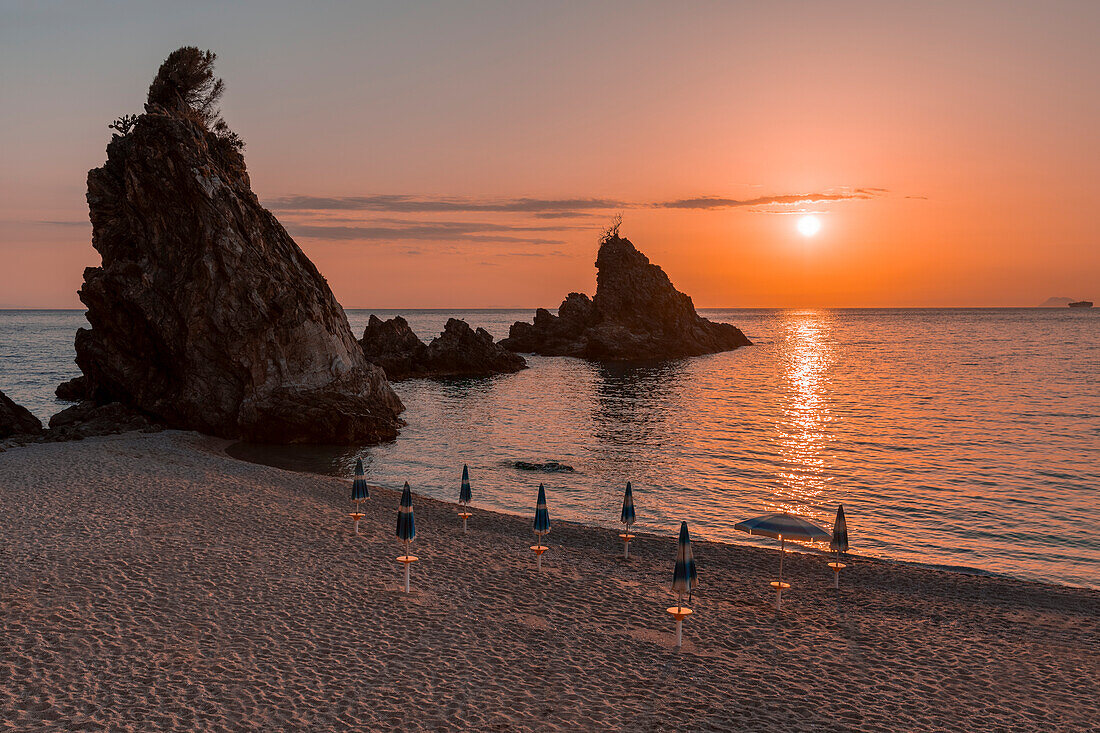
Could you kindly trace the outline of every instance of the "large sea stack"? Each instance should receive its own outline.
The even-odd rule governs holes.
[[[92,328],[77,331],[77,362],[87,379],[83,391],[100,403],[116,401],[174,427],[226,437],[277,443],[362,443],[394,438],[403,406],[380,369],[367,361],[326,281],[272,214],[261,206],[251,189],[239,140],[218,116],[216,105],[223,84],[212,76],[213,54],[188,47],[172,53],[154,80],[143,115],[117,121],[104,166],[89,172],[87,198],[93,230],[92,244],[102,257],[102,266],[85,270],[81,295]]]
[[[595,265],[598,269],[596,295],[592,298],[580,293],[570,293],[561,305],[557,316],[542,308],[536,311],[534,323],[516,322],[500,345],[513,351],[555,356],[570,356],[609,361],[643,361],[677,358],[727,351],[752,344],[734,325],[712,322],[698,315],[689,296],[678,291],[661,268],[653,264],[626,239],[620,237],[616,226],[602,240]]]

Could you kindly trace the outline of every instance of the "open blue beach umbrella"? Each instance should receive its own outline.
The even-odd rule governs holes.
[[[550,523],[544,487],[540,482],[533,525],[534,532],[540,537],[540,542],[542,536],[550,532]]]
[[[681,527],[679,536],[672,588],[678,595],[678,605],[680,604],[683,594],[688,593],[690,602],[690,595],[697,582],[697,572],[691,546],[687,522],[683,521]]]
[[[352,501],[357,502],[370,498],[369,487],[365,480],[363,464],[361,459],[357,459],[355,469],[355,475],[352,486]]]
[[[629,528],[636,520],[634,504],[633,500],[631,483],[627,481],[623,502],[620,521]]]
[[[785,541],[789,539],[799,541],[819,541],[830,540],[832,535],[820,527],[800,517],[783,512],[759,516],[736,524],[735,529],[754,535],[766,536],[781,540],[781,548],[779,580],[771,584],[777,588],[777,609],[781,607],[781,597],[783,588],[790,585],[783,582],[783,563],[785,555]]]
[[[412,502],[411,490],[408,482],[405,482],[401,497],[398,516],[396,533],[398,538],[407,543],[414,539],[416,534]]]
[[[468,505],[471,503],[471,487],[469,477],[468,466],[464,463],[462,474],[461,484],[459,498],[459,504]]]

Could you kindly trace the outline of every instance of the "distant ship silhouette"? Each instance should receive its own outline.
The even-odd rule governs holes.
[[[1069,303],[1067,307],[1074,308],[1090,308],[1094,305],[1092,301],[1087,301],[1083,300]]]

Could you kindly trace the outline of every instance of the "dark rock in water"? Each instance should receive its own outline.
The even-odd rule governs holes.
[[[82,375],[69,380],[58,385],[55,390],[55,394],[58,399],[71,402],[78,402],[90,398],[88,381],[86,377]]]
[[[368,360],[383,367],[389,379],[421,377],[485,376],[519,371],[527,366],[524,359],[494,343],[492,336],[481,327],[474,331],[465,321],[453,318],[448,320],[442,333],[428,344],[423,344],[400,315],[384,322],[372,314],[360,343]]]
[[[30,411],[8,398],[4,393],[0,391],[0,439],[4,439],[17,436],[34,436],[42,431],[42,424]]]
[[[402,405],[380,369],[366,361],[342,310],[322,276],[272,214],[263,208],[252,191],[243,156],[221,127],[208,128],[196,110],[149,103],[134,125],[109,143],[106,164],[89,172],[87,194],[95,248],[102,256],[102,267],[86,269],[80,294],[92,329],[79,329],[76,339],[77,362],[87,379],[86,390],[100,403],[114,400],[175,428],[192,429],[223,437],[275,443],[370,443],[396,437]]]
[[[163,430],[163,425],[154,419],[118,402],[101,404],[91,400],[85,400],[52,416],[49,422],[50,429],[45,437],[49,441],[77,440],[92,436],[113,434],[138,430],[145,432],[155,432]]]
[[[517,354],[511,352],[496,344],[490,334],[483,328],[473,329],[463,320],[451,318],[447,322],[442,333],[427,345],[427,365],[430,372],[438,376],[472,376],[516,372],[526,368],[526,361]]]
[[[400,316],[384,321],[371,314],[362,338],[359,342],[367,360],[383,368],[387,377],[394,380],[417,376],[423,376],[426,372],[426,357],[427,347],[413,332],[405,319]]]
[[[519,470],[549,472],[574,472],[574,468],[568,465],[553,461],[543,463],[539,463],[520,461],[515,461],[512,465]]]
[[[729,324],[712,322],[697,315],[690,297],[676,290],[661,268],[653,264],[626,239],[613,230],[602,240],[596,263],[598,270],[596,296],[591,299],[581,293],[570,293],[555,316],[546,309],[537,309],[533,324],[518,322],[511,327],[509,337],[499,343],[509,350],[555,356],[570,356],[609,361],[638,361],[674,358],[721,352],[752,344],[739,329]]]

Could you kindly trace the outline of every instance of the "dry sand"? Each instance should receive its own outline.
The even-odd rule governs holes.
[[[347,482],[242,463],[223,455],[224,442],[187,433],[164,432],[25,446],[0,453],[0,730],[331,730],[336,729],[909,731],[1096,730],[1100,720],[1100,592],[852,560],[838,593],[820,556],[788,556],[787,569],[794,586],[777,614],[767,584],[775,572],[776,552],[699,542],[694,545],[701,583],[681,652],[674,649],[670,583],[675,549],[673,537],[641,536],[626,563],[615,532],[555,522],[542,574],[535,573],[529,519],[476,511],[464,537],[453,506],[417,496],[413,594],[400,593],[395,492],[373,490],[360,537],[351,532]]]

